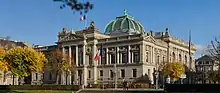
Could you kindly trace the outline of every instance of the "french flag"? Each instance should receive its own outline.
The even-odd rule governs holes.
[[[98,61],[100,56],[102,56],[102,48],[100,48],[96,54],[94,58],[95,61]]]
[[[80,21],[82,21],[86,20],[86,16],[85,15],[81,17],[80,16]]]

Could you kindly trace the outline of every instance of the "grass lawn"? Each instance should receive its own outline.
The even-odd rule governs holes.
[[[9,93],[72,93],[72,91],[58,90],[13,90],[13,91]]]

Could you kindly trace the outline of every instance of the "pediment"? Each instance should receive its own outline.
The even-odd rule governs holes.
[[[144,40],[151,43],[155,43],[156,41],[152,36],[148,36],[144,38]]]
[[[69,34],[61,36],[59,36],[59,41],[64,41],[75,40],[82,39],[84,38],[80,36],[75,34],[69,33]]]

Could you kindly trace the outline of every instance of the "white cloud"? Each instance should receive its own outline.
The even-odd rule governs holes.
[[[207,48],[207,46],[205,45],[201,45],[197,44],[196,46],[195,44],[196,49],[195,58],[198,58],[202,55],[207,54],[207,50],[206,52]]]

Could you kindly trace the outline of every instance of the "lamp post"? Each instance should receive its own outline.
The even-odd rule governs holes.
[[[156,79],[156,89],[158,89],[158,81],[159,73],[158,69],[159,59],[159,55],[156,57],[158,57],[158,61],[156,63],[155,75]]]
[[[156,81],[156,89],[158,89],[158,79],[159,73],[156,69],[155,73]]]

